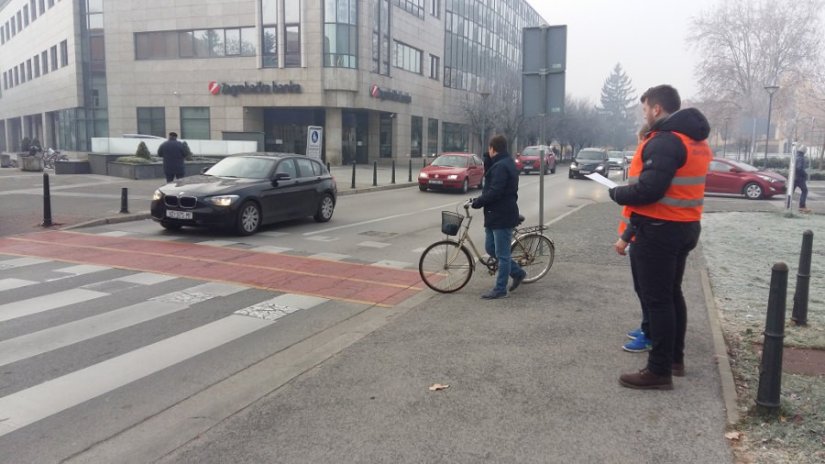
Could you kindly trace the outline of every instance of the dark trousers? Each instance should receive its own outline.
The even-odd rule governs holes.
[[[648,312],[641,297],[641,292],[639,284],[638,260],[637,256],[634,252],[635,245],[631,244],[629,251],[628,251],[634,288],[640,302],[642,314],[641,327],[642,331],[649,337],[649,319]]]
[[[631,254],[635,260],[640,299],[643,310],[647,310],[649,321],[649,330],[646,334],[652,343],[652,349],[649,354],[647,368],[656,375],[671,375],[671,363],[682,363],[684,359],[684,348],[687,318],[687,309],[681,287],[688,255],[697,245],[701,230],[700,222],[664,222],[644,222],[638,226],[635,242],[631,248]]]
[[[806,208],[806,202],[808,191],[805,177],[799,177],[795,178],[794,184],[794,192],[798,187],[801,191],[799,199],[799,208]]]
[[[167,182],[171,182],[176,179],[180,179],[184,177],[184,175],[181,171],[181,173],[173,173],[165,172]]]

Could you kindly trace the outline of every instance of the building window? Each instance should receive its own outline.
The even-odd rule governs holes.
[[[14,86],[16,86],[20,84],[19,79],[19,72],[17,67],[16,66],[13,68],[14,80]]]
[[[442,152],[464,152],[468,150],[469,140],[469,131],[468,126],[460,124],[449,123],[445,122],[442,127],[443,137]]]
[[[29,23],[28,5],[25,5],[23,8],[23,23],[24,27],[28,27]]]
[[[435,17],[438,18],[440,17],[440,12],[441,8],[440,5],[441,1],[439,0],[430,0],[430,14]]]
[[[60,43],[60,66],[63,67],[67,66],[69,58],[68,57],[68,49],[67,40],[65,40]]]
[[[277,0],[261,0],[262,24],[263,25],[261,42],[263,59],[263,67],[278,67],[278,55],[277,46],[278,42],[277,27]]]
[[[434,155],[438,153],[438,138],[439,120],[430,118],[428,120],[428,131],[427,129],[428,137],[427,154]]]
[[[58,67],[58,65],[57,46],[52,46],[50,49],[50,62],[51,66],[49,67],[53,70],[56,70]]]
[[[437,80],[440,78],[440,58],[434,55],[430,55],[430,73],[429,78]]]
[[[48,73],[49,72],[48,61],[48,52],[44,50],[41,54],[41,63],[42,71],[44,75]]]
[[[28,59],[26,63],[26,79],[28,80],[32,80],[33,76],[32,69],[32,64],[31,59]]]
[[[424,20],[425,0],[394,0],[395,4],[399,6],[402,9]]]
[[[209,107],[180,107],[181,133],[181,138],[210,140],[210,111]]]
[[[32,22],[37,19],[37,0],[30,0],[30,18]]]
[[[413,157],[421,157],[422,153],[423,125],[423,118],[418,116],[412,116],[411,119],[410,156]]]
[[[19,10],[16,14],[17,24],[17,30],[18,32],[22,32],[23,26],[22,20],[22,16],[20,11]]]
[[[55,6],[55,0],[48,0],[48,7],[51,8],[54,6]]]
[[[40,62],[39,55],[35,55],[31,61],[33,61],[34,69],[34,76],[35,78],[40,77]]]
[[[301,5],[301,0],[284,0],[284,26],[285,30],[284,67],[301,67],[301,39],[300,35]]]
[[[209,58],[229,56],[255,56],[254,37],[254,28],[248,27],[244,28],[170,31],[143,32],[135,34],[135,55],[137,60],[160,59],[198,58]]]
[[[372,0],[372,6],[376,19],[373,23],[372,44],[372,72],[384,75],[390,75],[390,24],[391,12],[389,0]]]
[[[325,18],[324,33],[324,67],[332,67],[357,68],[358,41],[357,18],[358,13],[357,0],[326,0],[324,14]]]
[[[165,107],[137,107],[137,129],[139,134],[152,135],[163,137],[166,135],[165,114]]]
[[[26,81],[25,63],[20,63],[19,67],[20,73],[21,78],[20,76],[21,83],[25,83]]]
[[[7,74],[4,70],[3,75],[3,82],[4,90],[7,89],[8,89],[8,83]]]
[[[240,29],[227,29],[224,31],[225,35],[225,55],[230,56],[236,56],[241,54],[241,34]]]
[[[394,67],[419,74],[422,74],[422,51],[397,41],[393,41],[393,65]]]
[[[45,0],[39,0],[39,14],[42,16],[44,14],[45,10]]]

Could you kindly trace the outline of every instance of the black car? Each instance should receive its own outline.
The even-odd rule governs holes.
[[[594,173],[598,173],[606,177],[609,175],[609,159],[607,150],[596,148],[586,148],[579,151],[575,158],[571,162],[569,170],[569,178],[573,178],[582,177],[588,174]]]
[[[226,157],[200,175],[187,177],[168,184],[155,191],[151,204],[151,216],[166,229],[175,230],[185,226],[212,226],[229,227],[241,235],[253,234],[264,224],[311,216],[320,223],[331,220],[336,203],[337,189],[335,181],[323,164],[317,160],[294,154],[251,154]]]

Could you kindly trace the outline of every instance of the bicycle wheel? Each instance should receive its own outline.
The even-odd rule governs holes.
[[[527,276],[524,280],[525,283],[531,283],[536,281],[543,277],[549,270],[553,264],[555,251],[553,242],[547,237],[539,233],[530,233],[519,237],[511,243],[511,253],[512,259],[516,262],[527,272]]]
[[[466,248],[451,240],[444,240],[432,244],[422,253],[419,263],[419,271],[422,279],[427,286],[440,293],[451,293],[459,290],[467,284],[473,274],[473,264],[471,256]]]

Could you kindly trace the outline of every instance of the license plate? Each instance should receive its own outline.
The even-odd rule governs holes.
[[[439,180],[430,180],[429,183],[433,185],[442,185],[443,183],[443,181]]]
[[[189,220],[193,219],[193,213],[190,211],[184,211],[166,210],[166,216],[170,218],[178,219]]]

